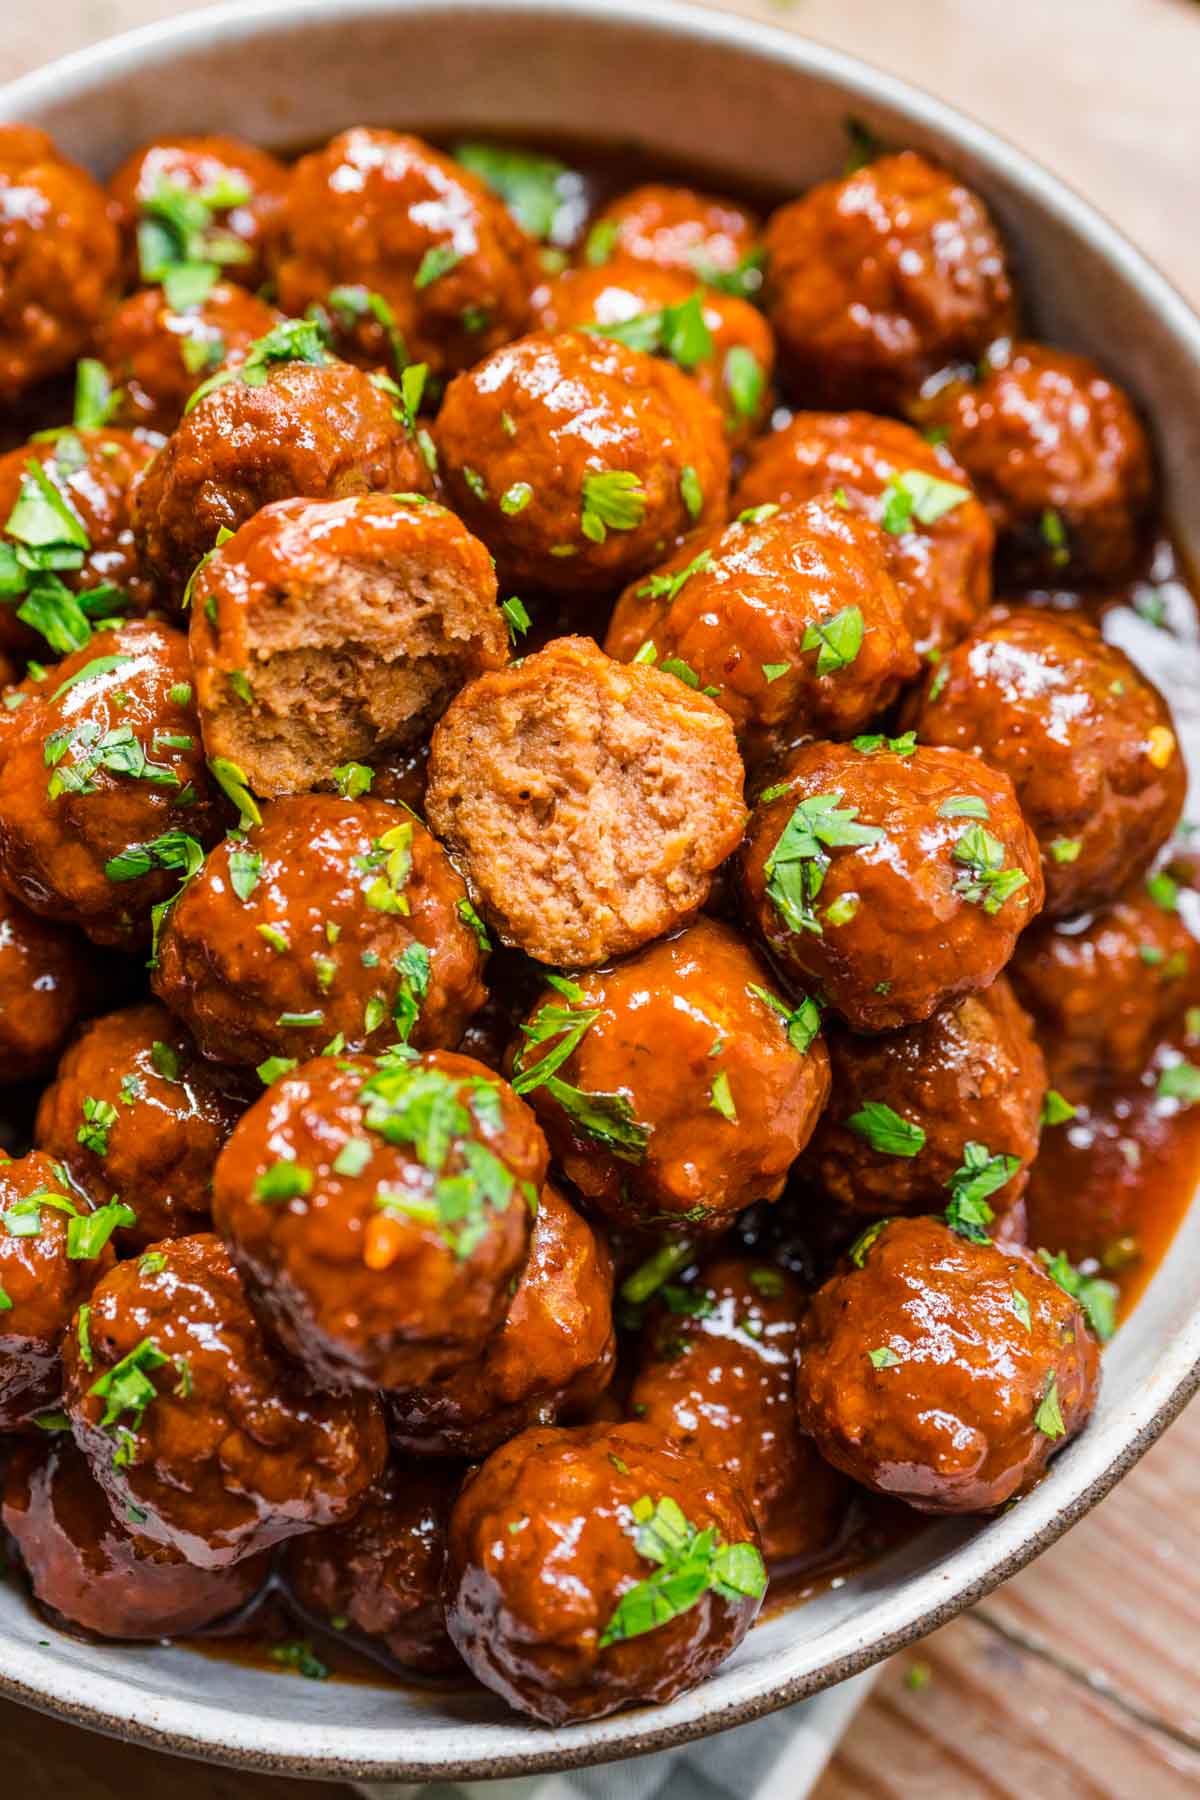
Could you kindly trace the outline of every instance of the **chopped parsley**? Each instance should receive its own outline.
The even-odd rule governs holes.
[[[951,852],[953,860],[964,867],[955,882],[955,891],[970,904],[980,905],[989,916],[997,914],[1006,901],[1028,885],[1028,878],[1022,870],[1003,868],[1005,851],[1002,842],[979,824],[969,827],[955,843]]]
[[[920,1153],[926,1143],[926,1134],[923,1128],[906,1120],[887,1104],[876,1101],[866,1101],[860,1110],[849,1116],[846,1122],[849,1129],[862,1138],[876,1151],[882,1154],[910,1158]]]
[[[1107,1343],[1116,1331],[1119,1290],[1115,1283],[1073,1265],[1063,1251],[1053,1255],[1044,1249],[1038,1249],[1038,1257],[1048,1276],[1066,1293],[1078,1302],[1100,1343]]]
[[[704,501],[703,492],[697,472],[692,465],[686,465],[680,474],[680,494],[690,519],[694,523],[698,521],[703,511]]]
[[[203,848],[196,839],[179,830],[171,830],[146,843],[130,845],[105,864],[105,874],[109,881],[117,883],[139,879],[158,869],[178,871],[184,884],[199,871],[204,859]]]
[[[289,1158],[277,1161],[255,1178],[254,1191],[255,1200],[262,1202],[283,1202],[308,1195],[312,1190],[314,1179],[312,1171]]]
[[[791,931],[823,932],[812,905],[823,885],[830,862],[826,847],[861,847],[877,844],[885,835],[881,828],[857,823],[857,807],[839,807],[840,791],[808,797],[796,805],[764,866],[767,895]]]
[[[117,1108],[113,1103],[85,1095],[82,1102],[83,1121],[76,1133],[78,1143],[98,1156],[103,1157],[109,1152],[109,1131],[118,1119]]]
[[[414,278],[414,287],[419,292],[439,281],[463,261],[463,255],[450,244],[443,243],[432,246],[424,252]]]
[[[200,304],[218,278],[222,267],[248,262],[251,251],[240,239],[217,223],[215,214],[245,204],[251,197],[251,189],[230,171],[222,171],[215,180],[197,189],[161,176],[149,194],[140,197],[137,242],[141,280],[148,285],[164,284],[168,304],[173,308]]]
[[[482,142],[460,143],[453,152],[456,160],[486,183],[498,195],[524,230],[538,241],[563,240],[571,225],[570,202],[580,183],[563,164],[552,158],[516,148]]]
[[[827,618],[813,622],[806,628],[801,645],[802,652],[817,650],[816,672],[819,677],[834,673],[854,662],[861,648],[864,636],[864,620],[860,607],[853,605],[844,608]]]
[[[76,430],[99,430],[110,423],[121,402],[122,391],[113,387],[105,364],[93,358],[81,358],[76,366],[73,424]]]
[[[651,1129],[636,1120],[630,1100],[624,1093],[589,1093],[561,1079],[556,1073],[575,1051],[599,1014],[600,1008],[579,1006],[584,999],[583,989],[561,977],[549,976],[550,983],[573,1005],[565,1007],[550,1001],[540,1007],[531,1022],[520,1026],[526,1041],[520,1048],[514,1063],[513,1088],[521,1097],[542,1087],[582,1132],[620,1159],[639,1163],[645,1156]],[[548,1043],[552,1046],[531,1066],[526,1066],[527,1053]]]
[[[87,1214],[69,1218],[67,1230],[67,1255],[70,1260],[91,1260],[99,1256],[117,1229],[133,1227],[137,1222],[135,1212],[127,1205],[115,1199]]]
[[[532,619],[523,601],[518,596],[513,596],[501,603],[500,610],[507,623],[510,642],[515,644],[519,638],[527,634],[532,625]]]
[[[970,488],[910,468],[892,476],[883,493],[882,526],[891,534],[899,535],[910,529],[914,520],[928,527],[971,498]]]
[[[699,1532],[672,1498],[665,1496],[654,1502],[647,1494],[632,1502],[629,1523],[638,1555],[657,1566],[652,1575],[624,1590],[598,1642],[601,1648],[642,1635],[664,1625],[696,1604],[707,1593],[712,1591],[734,1607],[747,1599],[759,1600],[766,1589],[767,1576],[761,1555],[754,1543],[725,1545],[713,1526]]]
[[[306,1639],[281,1643],[271,1646],[268,1653],[271,1660],[282,1667],[293,1670],[304,1678],[312,1680],[327,1680],[330,1675],[330,1669],[316,1654],[311,1644]]]
[[[99,1428],[106,1431],[117,1425],[118,1446],[113,1455],[113,1467],[124,1467],[133,1460],[136,1433],[140,1428],[146,1409],[158,1396],[158,1391],[148,1374],[168,1364],[170,1360],[150,1338],[144,1338],[136,1347],[97,1379],[88,1390],[88,1396],[103,1399],[105,1403]],[[131,1415],[128,1422],[118,1425],[126,1414]]]
[[[969,1140],[963,1147],[963,1162],[947,1183],[952,1197],[944,1216],[946,1225],[969,1241],[983,1244],[990,1241],[986,1228],[996,1217],[987,1200],[1008,1183],[1022,1166],[1017,1156],[1005,1153],[992,1154],[985,1144]]]
[[[770,1009],[780,1020],[792,1048],[801,1054],[806,1053],[820,1030],[820,1008],[814,999],[806,996],[793,1010],[768,990],[755,984],[749,984],[747,991]]]
[[[1057,864],[1073,864],[1078,858],[1082,849],[1082,840],[1078,838],[1071,839],[1059,837],[1051,841],[1049,847],[1052,858]]]
[[[585,474],[582,491],[581,530],[584,536],[594,543],[604,543],[609,529],[626,531],[635,529],[644,521],[646,506],[646,495],[637,475],[630,471],[607,470]]]
[[[736,1124],[739,1121],[735,1103],[733,1099],[727,1072],[721,1071],[714,1079],[711,1086],[709,1105],[726,1121]]]
[[[905,757],[913,755],[916,749],[916,731],[910,731],[895,737],[889,737],[883,734],[866,734],[858,736],[851,740],[851,747],[860,754],[871,755],[885,750],[890,753]]]
[[[1054,508],[1046,508],[1041,515],[1039,525],[1040,534],[1043,542],[1051,552],[1050,560],[1055,567],[1060,568],[1066,565],[1070,559],[1067,531],[1061,516]]]
[[[1056,1374],[1052,1371],[1047,1378],[1041,1399],[1035,1412],[1034,1423],[1038,1432],[1052,1440],[1066,1435],[1066,1429],[1059,1400]]]
[[[349,762],[334,768],[331,772],[338,793],[343,799],[356,799],[370,792],[374,779],[374,771],[366,765],[355,762]]]
[[[759,411],[765,387],[765,376],[761,363],[746,345],[734,345],[726,355],[723,376],[736,419],[747,421],[754,419]]]
[[[1044,1093],[1039,1122],[1042,1127],[1052,1127],[1065,1123],[1077,1116],[1078,1108],[1066,1099],[1058,1090],[1051,1088]]]
[[[206,398],[221,387],[233,382],[252,388],[264,385],[272,368],[286,363],[299,362],[318,367],[327,366],[330,360],[322,327],[318,320],[287,319],[282,321],[250,345],[243,362],[238,367],[220,369],[197,387],[188,400],[184,413],[189,413]]]
[[[480,951],[485,955],[491,952],[492,946],[490,938],[483,920],[472,903],[468,898],[463,898],[457,903],[456,910],[458,916],[474,935]]]
[[[683,302],[635,315],[627,320],[605,324],[594,322],[582,328],[590,333],[620,342],[629,348],[646,353],[663,355],[685,371],[692,371],[702,362],[712,359],[714,348],[712,335],[704,318],[701,297],[698,289]]]
[[[868,1358],[875,1370],[899,1365],[902,1359],[889,1347],[885,1346],[868,1350]]]
[[[260,852],[250,848],[242,841],[232,841],[229,855],[230,883],[237,898],[244,903],[250,899],[260,880],[263,860]]]
[[[1163,1069],[1159,1076],[1156,1089],[1157,1097],[1162,1100],[1176,1100],[1185,1109],[1200,1101],[1200,1068],[1186,1060],[1180,1060]]]

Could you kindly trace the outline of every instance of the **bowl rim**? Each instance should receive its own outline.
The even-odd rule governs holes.
[[[979,1548],[973,1571],[944,1572],[937,1593],[905,1603],[880,1601],[888,1622],[834,1660],[787,1678],[760,1678],[757,1690],[714,1707],[702,1704],[703,1686],[672,1704],[673,1719],[650,1707],[562,1730],[528,1729],[529,1745],[447,1757],[444,1733],[427,1733],[405,1721],[398,1751],[385,1744],[364,1753],[356,1726],[303,1725],[262,1715],[248,1722],[193,1697],[154,1697],[112,1675],[67,1669],[52,1653],[0,1640],[0,1694],[57,1718],[147,1747],[252,1770],[348,1780],[467,1780],[559,1771],[669,1749],[769,1714],[865,1670],[953,1618],[1023,1568],[1107,1495],[1200,1390],[1200,1313],[1171,1342],[1142,1388],[1153,1409],[1133,1431],[1124,1418],[1090,1454],[1087,1434],[1054,1465],[1053,1506],[1031,1494],[1022,1511],[1041,1515],[1035,1530],[1018,1531],[1010,1513],[972,1535]],[[828,82],[865,104],[894,110],[923,128],[943,136],[1116,268],[1200,368],[1200,320],[1175,287],[1096,207],[1003,136],[948,103],[854,56],[780,27],[679,0],[554,0],[553,17],[616,30],[638,28],[752,55]],[[257,35],[418,12],[546,15],[546,0],[303,0],[226,0],[219,5],[154,22],[69,54],[0,87],[0,123],[77,100],[142,67],[188,51]],[[464,1734],[505,1735],[504,1728],[465,1726]]]

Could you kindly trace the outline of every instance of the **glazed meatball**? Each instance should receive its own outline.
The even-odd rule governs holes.
[[[969,1142],[980,1144],[1009,1171],[1002,1185],[988,1196],[995,1214],[1011,1214],[1023,1194],[1038,1146],[1040,1114],[1047,1084],[1045,1064],[1028,1019],[1002,975],[987,989],[948,1002],[922,1023],[870,1038],[834,1028],[826,1034],[833,1074],[832,1099],[817,1126],[799,1173],[837,1206],[869,1214],[937,1212],[946,1206]]]
[[[482,676],[459,695],[434,731],[426,805],[430,824],[462,864],[471,888],[504,940],[541,961],[572,966],[595,964],[632,950],[689,919],[708,897],[714,872],[739,843],[745,819],[741,766],[729,721],[719,707],[672,675],[647,666],[623,667],[584,638],[566,638],[502,672]]]
[[[506,347],[450,383],[435,429],[439,466],[452,505],[496,556],[502,585],[584,593],[607,593],[649,568],[689,530],[715,525],[724,516],[730,467],[723,422],[716,406],[673,363],[584,332],[538,332]]]
[[[995,536],[985,508],[971,491],[960,467],[901,421],[853,413],[801,413],[754,445],[732,504],[737,510],[834,496],[852,514],[882,528],[883,558],[902,600],[905,620],[920,653],[943,648],[965,635],[991,599],[991,561]]]
[[[136,1222],[121,1229],[117,1242],[128,1253],[163,1238],[183,1236],[209,1228],[212,1174],[219,1151],[247,1103],[231,1073],[203,1061],[184,1029],[161,1007],[149,1002],[107,1015],[89,1024],[61,1060],[55,1080],[45,1089],[38,1108],[35,1137],[40,1148],[61,1160],[79,1186],[100,1204],[115,1192],[136,1216]]]
[[[371,1388],[415,1387],[476,1358],[503,1321],[526,1255],[547,1163],[546,1143],[531,1113],[502,1080],[471,1058],[438,1052],[415,1058],[317,1058],[278,1080],[243,1118],[217,1164],[213,1207],[217,1226],[229,1239],[252,1298],[286,1349],[326,1384]]]
[[[448,1674],[461,1665],[446,1632],[441,1587],[449,1515],[461,1481],[457,1471],[440,1467],[418,1468],[391,1460],[350,1522],[291,1540],[284,1554],[284,1578],[289,1593],[306,1615],[325,1626],[355,1633],[355,1643],[379,1652],[392,1664],[427,1675]]]
[[[859,745],[813,743],[793,755],[781,781],[764,791],[751,818],[742,860],[743,902],[749,919],[786,975],[803,985],[816,986],[854,1031],[881,1031],[921,1022],[948,999],[988,986],[1010,958],[1017,935],[1042,906],[1043,885],[1037,845],[1006,775],[960,752],[862,740]]]
[[[129,157],[112,177],[108,189],[121,210],[143,278],[151,282],[179,263],[219,264],[227,278],[254,289],[267,275],[267,255],[277,237],[290,172],[269,153],[230,136],[195,135],[158,138]]]
[[[740,1492],[724,1475],[664,1444],[659,1434],[639,1425],[603,1425],[567,1430],[532,1428],[503,1446],[469,1476],[451,1517],[445,1589],[447,1626],[453,1642],[473,1674],[517,1710],[554,1726],[604,1716],[632,1703],[667,1701],[708,1677],[739,1644],[758,1612],[766,1581],[753,1517]],[[670,1576],[702,1535],[706,1541],[697,1558],[706,1583],[688,1605],[668,1601]]]
[[[685,931],[607,969],[543,990],[525,1023],[513,1079],[539,1116],[557,1161],[580,1191],[623,1227],[718,1232],[757,1199],[776,1199],[829,1094],[828,1062],[812,1000],[794,1009],[776,995],[771,975],[754,951],[730,927],[703,917]]]
[[[42,1076],[51,1069],[67,1038],[92,1001],[94,986],[90,955],[85,943],[69,930],[42,919],[4,895],[0,899],[0,1085]]]
[[[760,226],[755,216],[739,202],[678,186],[646,184],[610,202],[592,223],[585,259],[595,267],[613,256],[665,269],[680,270],[710,278],[714,275],[729,277],[755,270],[761,257]]]
[[[340,1521],[354,1513],[384,1463],[386,1443],[378,1399],[366,1393],[320,1393],[296,1369],[273,1354],[246,1302],[241,1283],[222,1241],[210,1233],[164,1241],[139,1258],[118,1264],[93,1290],[87,1311],[63,1340],[67,1408],[76,1438],[109,1502],[123,1518],[136,1508],[139,1534],[178,1551],[201,1569],[221,1569],[296,1534]]]
[[[54,1618],[108,1640],[154,1640],[191,1635],[249,1603],[271,1572],[269,1552],[217,1570],[193,1566],[174,1550],[139,1533],[137,1508],[114,1512],[69,1434],[63,1432],[44,1441],[17,1445],[7,1469],[0,1518],[16,1545],[38,1603]]]
[[[363,291],[346,352],[371,365],[391,364],[396,350],[443,376],[472,365],[525,329],[537,266],[534,245],[482,179],[420,139],[380,129],[357,128],[341,133],[321,149],[301,159],[293,170],[285,217],[285,239],[277,275],[281,304],[296,315],[348,288]]]
[[[1038,841],[1044,867],[1047,915],[1059,918],[1111,900],[1127,882],[1147,868],[1177,825],[1185,798],[1187,772],[1165,700],[1122,650],[1105,642],[1098,630],[1081,616],[1026,608],[995,608],[972,637],[958,646],[939,664],[910,718],[922,741],[972,753],[1011,778],[1022,810]]]
[[[234,531],[267,503],[296,496],[333,500],[370,492],[429,492],[430,475],[401,408],[362,371],[330,360],[318,342],[282,327],[279,359],[252,348],[242,369],[258,357],[257,373],[266,377],[253,386],[240,378],[238,369],[194,404],[155,460],[137,492],[133,519],[142,555],[166,599],[181,603],[195,565],[215,546],[222,531]],[[291,351],[303,346],[310,360],[298,360]]]
[[[1016,306],[1002,242],[980,196],[914,151],[879,158],[844,178],[820,184],[773,214],[766,227],[766,306],[795,395],[808,404],[893,410],[915,395],[926,378],[950,362],[973,356],[999,337],[1012,333]]]
[[[845,1512],[846,1484],[798,1431],[795,1414],[794,1365],[798,1320],[805,1303],[798,1282],[777,1267],[727,1257],[704,1267],[687,1286],[669,1286],[643,1327],[640,1364],[628,1398],[633,1415],[708,1468],[720,1468],[740,1489],[751,1506],[768,1562],[812,1561],[831,1548]]]
[[[779,509],[768,505],[687,543],[647,580],[634,582],[618,601],[604,645],[617,660],[650,659],[687,673],[729,713],[751,763],[806,736],[851,736],[887,708],[920,668],[899,595],[886,568],[883,533],[828,501]]]
[[[743,298],[696,285],[695,276],[645,263],[625,261],[594,268],[569,269],[535,293],[535,322],[540,329],[552,332],[585,330],[666,356],[691,376],[722,412],[729,441],[738,446],[753,436],[769,413],[775,353],[771,329],[761,314]]]
[[[388,1429],[395,1450],[410,1455],[480,1458],[528,1426],[553,1424],[565,1415],[582,1416],[607,1387],[616,1360],[612,1317],[612,1264],[605,1242],[553,1186],[546,1185],[540,1196],[526,1263],[501,1328],[485,1343],[478,1358],[429,1383],[387,1396]]]
[[[120,254],[118,232],[104,193],[84,170],[60,156],[47,134],[26,126],[0,126],[0,400],[9,403],[36,383],[65,369],[84,351],[99,320],[118,290]]]
[[[60,1400],[63,1377],[59,1346],[77,1306],[86,1299],[97,1280],[114,1262],[109,1240],[120,1209],[109,1209],[91,1218],[89,1202],[73,1188],[65,1171],[47,1155],[34,1151],[19,1160],[0,1160],[0,1296],[0,1431],[19,1430]]]
[[[933,1514],[990,1511],[1032,1486],[1053,1454],[1084,1427],[1099,1386],[1099,1347],[1079,1304],[1051,1279],[1033,1256],[964,1237],[936,1218],[882,1220],[852,1248],[848,1262],[818,1290],[800,1322],[796,1384],[799,1421],[824,1457],[861,1484]]]
[[[1061,587],[1072,579],[1114,584],[1131,574],[1152,489],[1152,457],[1146,433],[1128,396],[1088,358],[1033,343],[994,344],[980,367],[940,387],[918,407],[922,422],[943,434],[951,454],[963,465],[994,520],[1002,554],[1011,574],[1026,579],[1047,579]]]
[[[219,830],[217,800],[204,763],[185,637],[165,625],[140,619],[99,633],[42,679],[27,679],[15,692],[25,698],[0,739],[0,879],[10,894],[40,916],[78,925],[96,944],[134,948],[151,937],[151,910],[169,898]]]
[[[417,1048],[452,1047],[485,997],[478,923],[461,881],[438,843],[414,817],[382,801],[307,795],[273,802],[263,810],[260,824],[219,844],[177,901],[163,929],[153,983],[156,993],[189,1028],[206,1057],[234,1064],[256,1064],[271,1056],[298,1059],[319,1054],[330,1043],[353,1050],[411,1040]]]
[[[116,420],[123,425],[168,433],[175,429],[196,386],[223,365],[236,366],[253,344],[270,330],[278,317],[269,306],[242,287],[225,281],[216,283],[197,301],[173,305],[162,287],[147,288],[126,298],[112,313],[99,331],[96,348],[117,394]]]
[[[298,792],[332,780],[336,769],[351,761],[371,762],[422,740],[462,684],[507,659],[507,628],[496,602],[496,580],[488,553],[451,513],[421,496],[362,495],[340,500],[287,499],[261,509],[202,565],[193,588],[190,641],[206,749],[239,764],[253,792],[269,796]]]

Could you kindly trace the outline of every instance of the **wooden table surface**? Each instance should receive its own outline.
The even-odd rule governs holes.
[[[1186,1414],[1120,1487],[1058,1546],[980,1606],[889,1666],[818,1787],[816,1800],[1130,1800],[1184,1800],[1200,1793],[1200,1594],[1200,1412]],[[917,6],[878,0],[737,0],[725,9],[765,18],[854,52],[947,98],[1019,143],[1098,204],[1200,305],[1200,111],[1200,3],[1189,0],[924,0]],[[0,1703],[6,1793],[39,1800],[141,1800],[166,1789],[178,1800],[345,1800],[345,1788],[223,1773],[110,1743]],[[124,27],[184,11],[174,0],[45,0],[7,9],[0,44],[0,80]]]

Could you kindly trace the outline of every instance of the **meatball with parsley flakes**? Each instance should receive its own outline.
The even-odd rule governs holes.
[[[757,290],[762,253],[760,221],[745,205],[729,197],[700,192],[684,186],[651,183],[637,187],[609,202],[593,220],[584,247],[584,262],[593,267],[603,266],[611,259],[627,259],[661,269],[684,271],[728,292],[748,294]]]
[[[112,388],[114,417],[121,425],[168,433],[176,428],[197,385],[223,365],[234,366],[272,327],[277,317],[273,309],[246,289],[225,281],[198,281],[190,286],[178,278],[128,296],[109,316],[97,337],[96,350]]]
[[[141,147],[121,164],[109,182],[109,192],[120,209],[131,256],[143,283],[185,282],[217,267],[224,278],[254,290],[268,274],[268,252],[276,237],[291,173],[279,160],[262,149],[226,134],[163,136]]]

